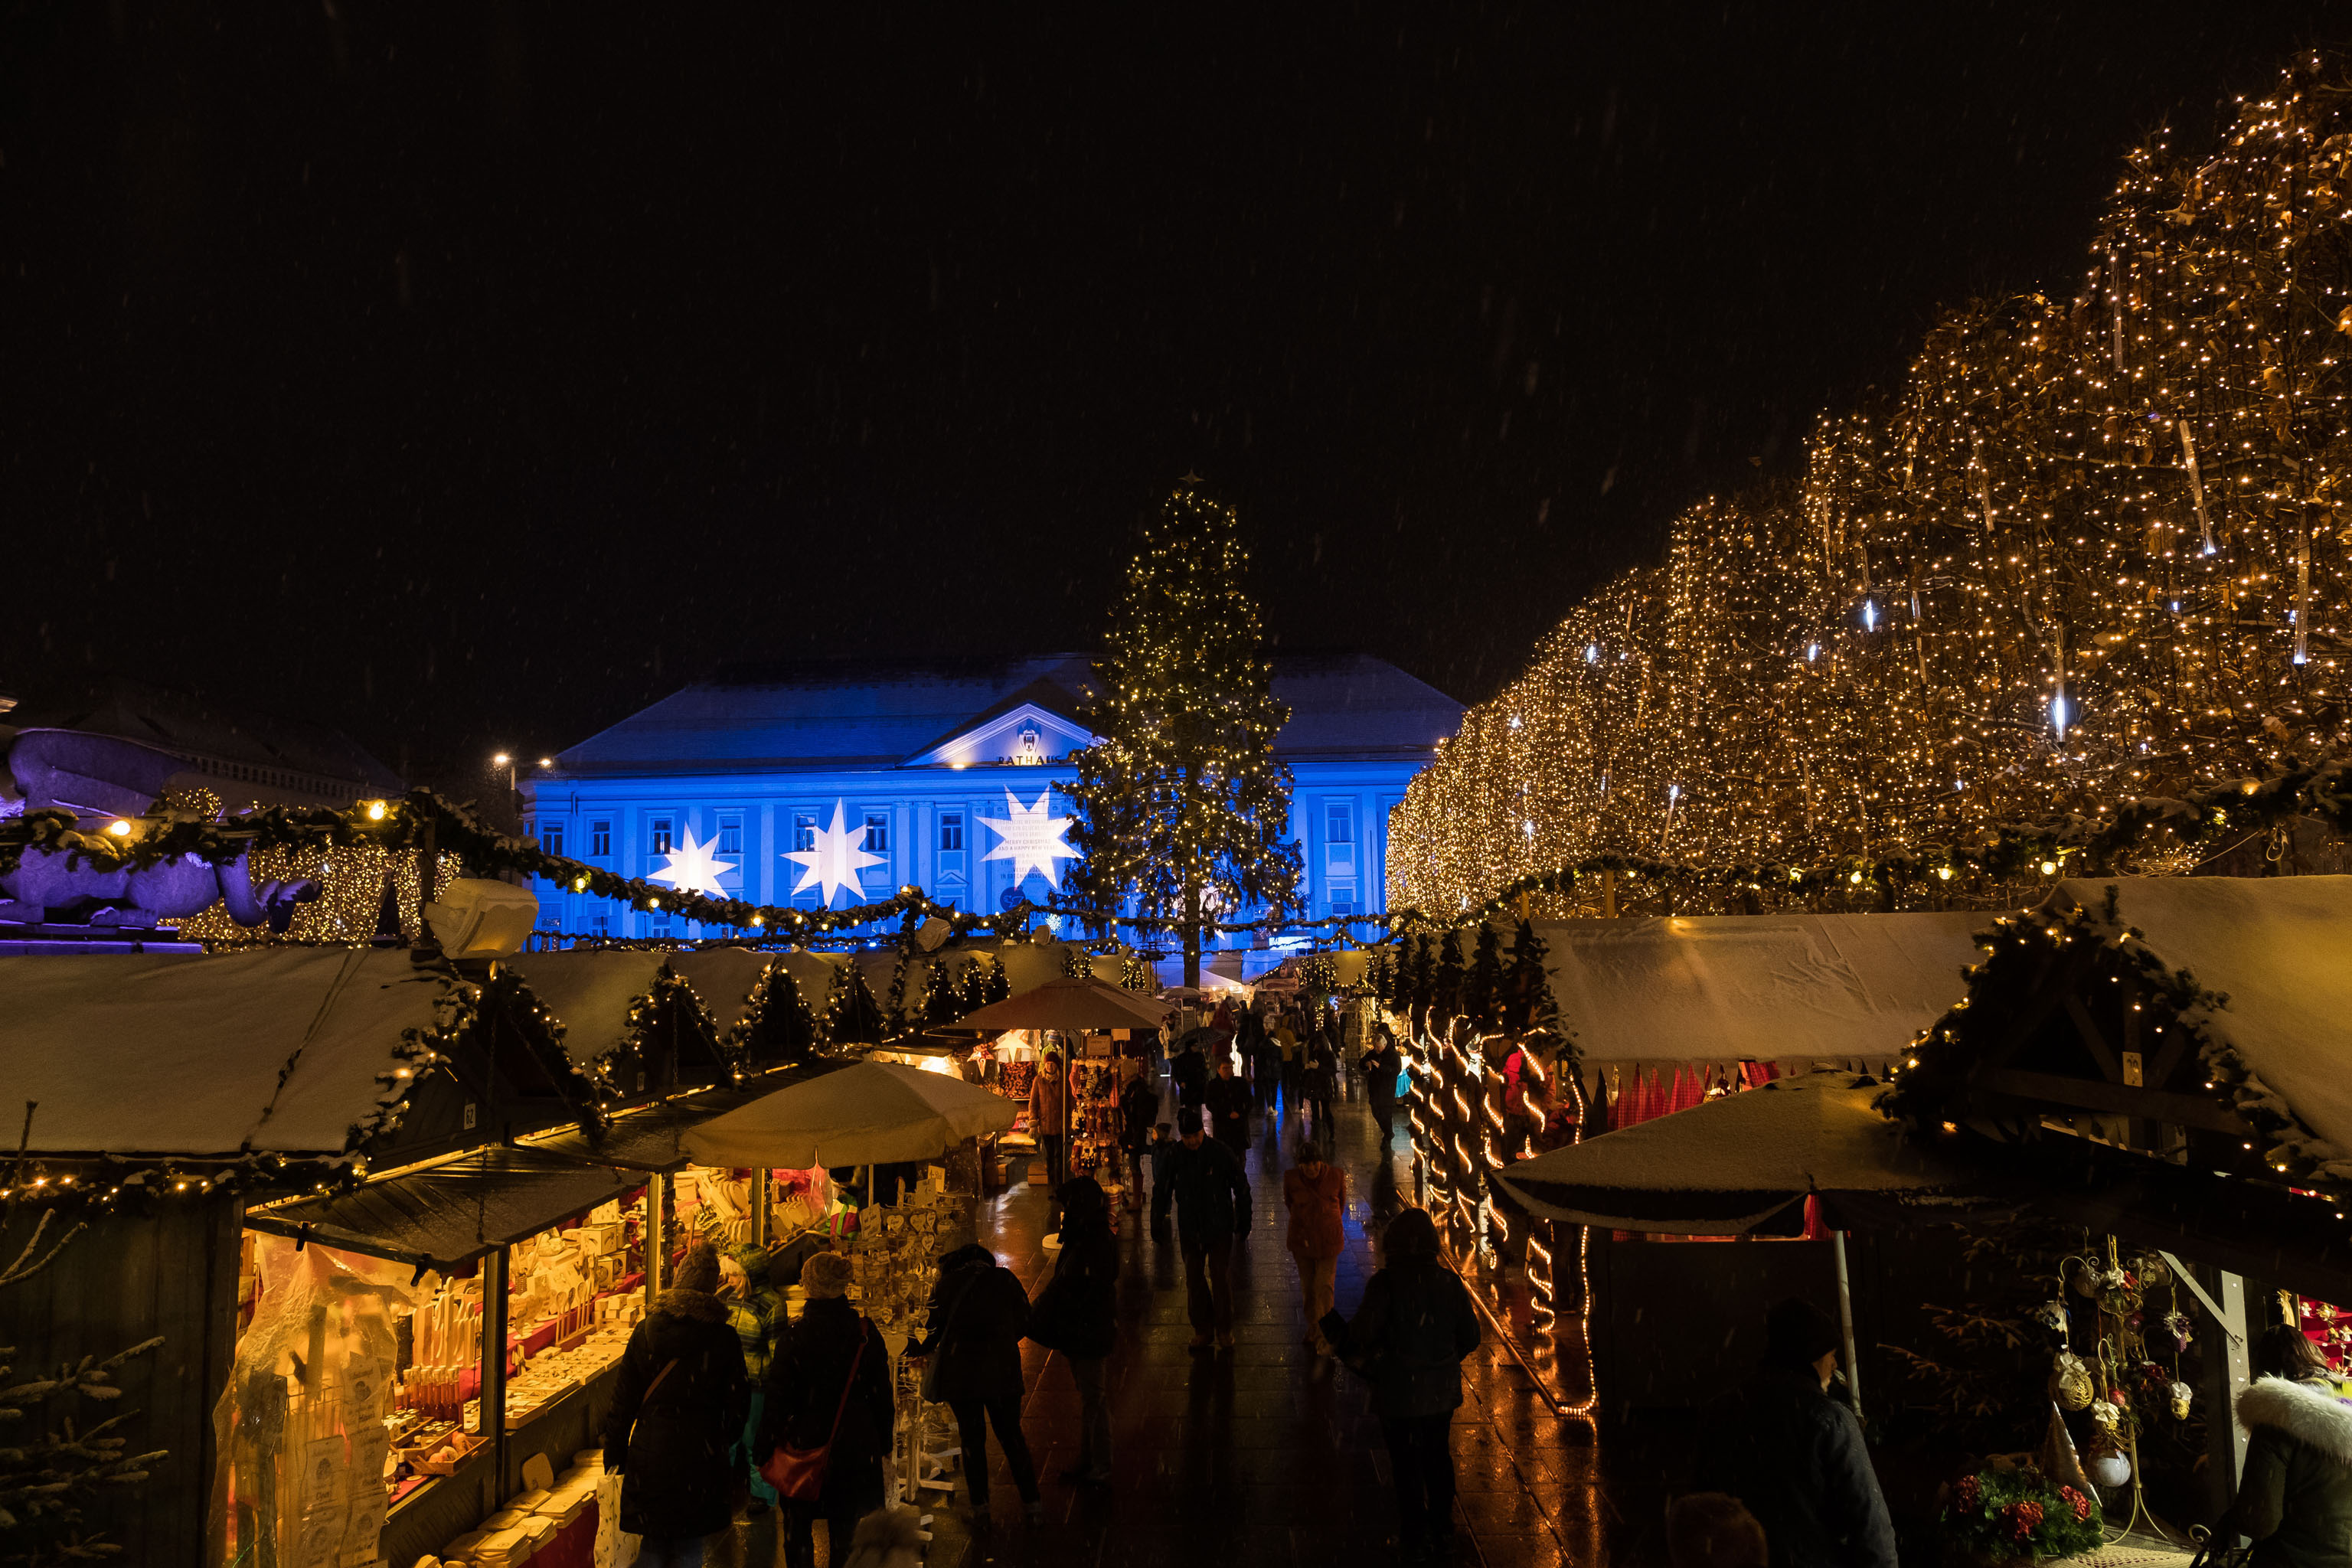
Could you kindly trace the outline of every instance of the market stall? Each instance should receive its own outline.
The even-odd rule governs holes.
[[[1118,1193],[1123,1183],[1118,1149],[1120,1096],[1133,1077],[1120,1059],[1125,1043],[1164,1026],[1171,1011],[1167,1005],[1090,975],[1057,977],[959,1018],[936,1032],[987,1038],[997,1067],[995,1087],[1009,1099],[1025,1102],[1036,1057],[1048,1048],[1061,1049],[1069,1083],[1068,1168],[1072,1174],[1092,1174],[1110,1192]],[[1025,1112],[1016,1120],[1004,1146],[1019,1150],[1027,1139]]]
[[[1979,916],[1965,914],[1788,915],[1559,921],[1468,929],[1406,954],[1376,984],[1389,1002],[1412,1073],[1411,1123],[1418,1190],[1513,1350],[1565,1411],[1595,1412],[1606,1386],[1669,1405],[1695,1403],[1718,1385],[1745,1346],[1726,1346],[1720,1326],[1704,1321],[1728,1290],[1790,1292],[1826,1277],[1827,1231],[1800,1223],[1790,1248],[1656,1247],[1646,1229],[1570,1226],[1528,1213],[1489,1180],[1514,1161],[1822,1066],[1883,1073],[1916,1032],[1959,994]]]
[[[2089,1235],[2068,1275],[2069,1332],[2082,1397],[2066,1417],[2094,1458],[2113,1458],[2133,1489],[2121,1505],[2183,1524],[2218,1512],[2243,1453],[2243,1432],[2221,1415],[2247,1379],[2247,1344],[2267,1324],[2293,1324],[2327,1352],[2352,1295],[2352,878],[2067,879],[2025,913],[1986,921],[1967,994],[1921,1029],[1896,1073],[1888,1107],[1944,1155],[2032,1191],[2035,1208]],[[2177,1382],[2184,1410],[2202,1410],[2206,1446],[2166,1467],[2145,1446],[2148,1429],[2164,1427]],[[2170,1313],[2212,1324],[2171,1342]],[[2124,1415],[2102,1431],[2083,1427],[2105,1405]],[[2192,1365],[2170,1370],[2179,1352],[2193,1343]]]
[[[722,1112],[810,1067],[776,1070],[746,1047],[729,1050],[713,1087],[676,1093],[683,1053],[646,1037],[664,1010],[682,1020],[704,1011],[687,982],[635,953],[579,954],[596,962],[548,972],[577,1029],[509,967],[454,964],[424,952],[280,947],[211,956],[138,954],[0,959],[0,1050],[37,1113],[25,1142],[41,1203],[62,1203],[91,1226],[50,1266],[0,1301],[9,1342],[45,1361],[107,1355],[161,1334],[172,1375],[134,1359],[122,1377],[144,1430],[174,1458],[109,1525],[138,1561],[192,1563],[231,1538],[292,1563],[333,1546],[349,1562],[381,1541],[435,1552],[525,1492],[524,1467],[544,1458],[563,1473],[600,1418],[605,1371],[665,1255],[646,1246],[646,1208],[686,1122]],[[604,1057],[572,1055],[600,1039],[650,1067],[644,1096],[614,1088]],[[760,987],[765,962],[705,981]]]
[[[874,1166],[938,1160],[969,1141],[1010,1126],[1013,1110],[1000,1097],[955,1077],[899,1064],[866,1061],[765,1097],[688,1132],[685,1146],[698,1159],[713,1166],[754,1168]],[[927,1489],[947,1490],[960,1451],[950,1414],[925,1401],[905,1350],[922,1328],[940,1256],[969,1235],[971,1195],[948,1192],[941,1170],[938,1176],[899,1190],[895,1201],[862,1208],[850,1246],[854,1269],[851,1297],[885,1334],[899,1411],[894,1473],[898,1496],[912,1502]]]

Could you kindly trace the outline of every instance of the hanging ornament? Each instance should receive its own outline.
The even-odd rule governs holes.
[[[2060,1352],[2054,1359],[2051,1393],[2063,1410],[2078,1411],[2089,1407],[2096,1397],[2096,1389],[2089,1369],[2082,1358],[2070,1352]]]
[[[2176,1378],[2169,1384],[2168,1391],[2171,1413],[2176,1420],[2185,1420],[2189,1414],[2193,1399],[2193,1390],[2189,1384]]]

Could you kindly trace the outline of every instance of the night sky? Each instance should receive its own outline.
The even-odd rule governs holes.
[[[1166,6],[980,17],[964,8],[698,7],[649,30],[642,9],[479,4],[19,4],[0,15],[0,510],[15,580],[0,626],[0,692],[110,669],[342,727],[413,774],[453,772],[497,745],[531,753],[571,743],[730,656],[1029,651],[1094,646],[1138,516],[1192,468],[1253,533],[1268,626],[1285,647],[1370,649],[1471,700],[1505,680],[1583,586],[1654,549],[1669,515],[1707,489],[1797,470],[1812,415],[1897,375],[1937,306],[2020,286],[2070,289],[2122,153],[2159,121],[2194,136],[2343,16],[2312,5],[1744,5],[1321,9],[1310,23]]]

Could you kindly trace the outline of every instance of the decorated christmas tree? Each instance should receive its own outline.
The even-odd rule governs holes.
[[[1189,480],[1173,491],[1144,530],[1096,671],[1097,691],[1085,718],[1099,742],[1075,754],[1080,778],[1071,792],[1082,809],[1075,841],[1086,858],[1073,876],[1079,894],[1100,908],[1132,905],[1142,914],[1173,921],[1182,941],[1185,984],[1199,984],[1203,928],[1218,912],[1261,907],[1276,916],[1294,906],[1301,868],[1299,850],[1288,838],[1291,776],[1272,748],[1289,710],[1274,698],[1256,605],[1243,587],[1247,561],[1234,512],[1203,498]]]
[[[828,1044],[836,1048],[845,1044],[876,1044],[885,1037],[885,1022],[879,1006],[856,962],[845,962],[835,975],[828,998],[824,1032]]]

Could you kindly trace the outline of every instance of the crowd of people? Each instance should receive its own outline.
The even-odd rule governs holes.
[[[1329,1158],[1345,1051],[1353,1049],[1384,1147],[1392,1133],[1402,1065],[1385,1028],[1354,1041],[1327,1008],[1220,1009],[1206,1026],[1180,1040],[1168,1064],[1175,1114],[1163,1121],[1155,1075],[1139,1069],[1121,1092],[1120,1130],[1131,1206],[1150,1201],[1154,1235],[1174,1239],[1183,1259],[1192,1350],[1212,1356],[1234,1347],[1234,1262],[1256,1217],[1244,1157],[1254,1112],[1296,1152],[1281,1181],[1285,1247],[1296,1262],[1310,1350],[1363,1373],[1391,1452],[1402,1537],[1412,1551],[1440,1545],[1450,1526],[1454,1481],[1445,1426],[1461,1399],[1460,1361],[1480,1342],[1479,1321],[1458,1278],[1438,1260],[1436,1232],[1425,1215],[1408,1208],[1385,1228],[1382,1261],[1352,1320],[1336,1310],[1334,1285],[1349,1199],[1348,1173]],[[643,1538],[638,1562],[649,1568],[692,1568],[737,1516],[776,1510],[788,1568],[814,1568],[819,1520],[836,1564],[871,1548],[880,1563],[895,1525],[883,1507],[895,1416],[881,1334],[848,1299],[850,1259],[832,1250],[743,1248],[729,1258],[704,1245],[688,1253],[628,1343],[604,1439],[606,1467],[623,1475],[621,1528]],[[1094,1176],[1066,1173],[1067,1077],[1049,1054],[1033,1082],[1029,1104],[1060,1225],[1052,1275],[1034,1299],[986,1247],[970,1244],[942,1257],[923,1335],[908,1352],[921,1360],[923,1395],[953,1412],[971,1526],[989,1529],[992,1434],[1031,1523],[1044,1517],[1040,1479],[1021,1425],[1023,1340],[1059,1352],[1080,1402],[1079,1449],[1058,1480],[1095,1488],[1112,1479],[1108,1377],[1119,1255],[1108,1194]],[[799,1318],[787,1316],[783,1292],[797,1284],[807,1300]]]

